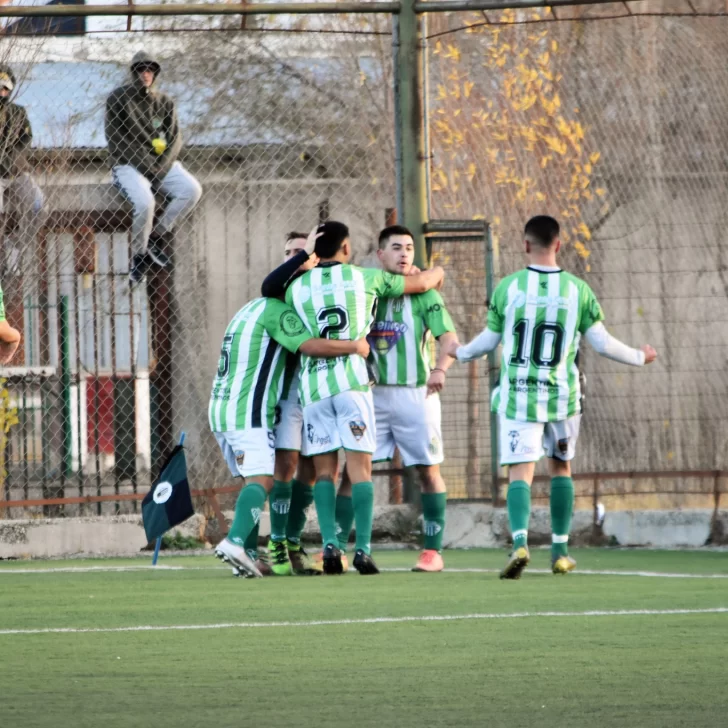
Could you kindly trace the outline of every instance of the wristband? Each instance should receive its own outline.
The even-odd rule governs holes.
[[[431,372],[439,371],[443,373],[444,374],[446,374],[445,370],[441,368],[436,368],[438,367],[431,369]]]

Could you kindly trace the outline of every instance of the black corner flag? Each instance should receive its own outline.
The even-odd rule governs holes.
[[[157,479],[142,501],[142,517],[147,538],[150,543],[160,537],[171,528],[183,522],[194,513],[189,485],[187,478],[187,469],[184,448],[181,444],[176,446],[169,456]]]

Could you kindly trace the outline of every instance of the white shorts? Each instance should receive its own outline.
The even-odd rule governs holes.
[[[343,392],[305,406],[303,411],[305,435],[307,442],[307,455],[314,456],[342,449],[373,454],[375,446],[375,425],[374,410],[371,390]]]
[[[275,450],[297,451],[306,456],[308,442],[303,439],[303,408],[298,402],[284,400],[279,402],[276,408],[275,433]]]
[[[381,385],[375,387],[373,392],[376,426],[376,446],[373,461],[391,460],[396,446],[399,449],[404,467],[419,465],[438,465],[444,460],[441,431],[441,408],[439,396],[434,394],[427,397],[427,387],[388,386]]]
[[[499,414],[500,464],[505,465],[539,461],[543,455],[563,461],[573,460],[579,433],[581,415],[575,415],[563,421],[545,423],[512,421]]]
[[[252,475],[273,475],[275,464],[275,437],[273,431],[265,428],[252,428],[247,430],[223,432],[216,432],[215,436],[233,477],[242,477],[247,478]]]

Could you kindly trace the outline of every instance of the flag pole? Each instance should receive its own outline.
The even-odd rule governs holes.
[[[154,552],[153,556],[152,565],[156,567],[162,542],[162,538],[161,536],[156,539]],[[179,446],[183,446],[186,434],[183,430],[180,437]]]

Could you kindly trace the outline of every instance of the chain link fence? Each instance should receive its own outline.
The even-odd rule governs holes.
[[[604,484],[602,494],[641,493],[623,501],[629,507],[660,504],[712,505],[712,479],[680,477],[679,471],[724,470],[728,417],[728,259],[724,242],[728,138],[723,120],[728,109],[728,76],[718,60],[728,51],[727,17],[609,17],[616,6],[514,11],[429,16],[428,41],[432,216],[446,219],[485,216],[492,221],[499,247],[498,274],[504,276],[525,265],[521,228],[530,216],[541,213],[557,216],[563,228],[562,266],[589,281],[603,306],[609,331],[635,347],[648,342],[657,348],[660,358],[649,370],[634,370],[600,358],[583,345],[579,364],[588,381],[582,432],[575,468],[576,472],[633,472],[635,478]],[[485,319],[482,299],[476,295],[458,318],[460,330],[469,330],[471,318]],[[458,271],[482,269],[481,250],[458,249]],[[647,482],[639,473],[675,471],[676,478]],[[487,418],[481,416],[481,449],[487,442]],[[458,420],[463,421],[467,405],[461,397]],[[663,9],[641,3],[644,12]],[[660,498],[647,496],[653,490],[665,492]],[[618,6],[618,15],[630,13],[626,6]]]
[[[190,481],[196,489],[228,485],[229,477],[207,423],[207,403],[224,330],[235,311],[258,294],[263,277],[282,260],[286,234],[331,217],[348,221],[360,259],[367,255],[394,202],[390,17],[372,17],[277,18],[230,18],[134,18],[134,29],[126,31],[126,19],[102,19],[93,31],[75,38],[14,34],[3,39],[0,59],[12,84],[12,102],[26,109],[33,141],[19,139],[22,129],[6,131],[0,163],[7,161],[1,279],[9,322],[23,331],[22,349],[3,375],[4,426],[2,499],[21,500],[145,493],[166,453],[186,430]],[[140,285],[130,287],[130,266],[152,228],[151,243],[172,260],[166,270],[152,263]],[[47,515],[130,511],[139,507],[135,500],[32,508]],[[153,87],[175,103],[153,102],[129,71],[137,52],[139,64],[157,73]],[[22,181],[24,196],[12,196]],[[19,510],[5,509],[5,516],[21,515]]]
[[[237,308],[258,294],[261,278],[281,261],[285,234],[331,217],[351,225],[358,262],[370,261],[378,230],[391,219],[396,197],[392,20],[387,15],[295,16],[121,18],[27,19],[6,23],[0,47],[0,82],[12,70],[11,102],[25,108],[33,137],[21,139],[24,126],[5,123],[0,146],[3,233],[0,272],[9,322],[24,331],[21,353],[1,374],[0,499],[24,500],[103,495],[112,499],[99,504],[45,504],[29,511],[50,516],[131,511],[138,505],[122,496],[146,492],[165,453],[185,430],[191,481],[197,489],[230,484],[207,424],[207,401],[224,328]],[[432,219],[490,220],[496,243],[496,279],[522,266],[521,229],[529,215],[555,213],[564,228],[563,266],[588,279],[604,306],[611,333],[633,344],[652,343],[661,357],[647,372],[625,369],[582,350],[581,367],[588,379],[585,415],[576,471],[605,473],[723,470],[727,441],[728,262],[723,244],[728,78],[716,60],[726,52],[726,17],[689,17],[651,16],[648,2],[641,17],[607,17],[616,6],[428,15],[426,109]],[[131,57],[143,50],[161,66],[155,85],[174,101],[181,142],[177,159],[188,174],[152,185],[111,172],[107,136],[115,127],[106,103],[112,91],[129,82]],[[452,497],[489,497],[492,480],[487,362],[452,367],[443,397],[444,474]],[[463,341],[477,334],[485,322],[485,244],[435,239],[431,253],[448,271],[444,294]],[[629,505],[705,504],[712,481],[677,477],[673,480],[610,481],[601,494],[670,490],[656,501],[634,496]],[[143,217],[172,263],[165,271],[152,264],[145,281],[131,290],[129,272]],[[162,117],[125,152],[158,164],[153,138],[174,149],[176,136]],[[142,203],[154,196],[154,218],[141,216]],[[5,517],[22,515],[20,509],[3,509]]]

